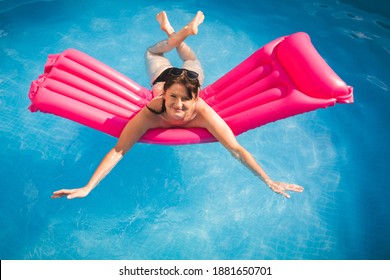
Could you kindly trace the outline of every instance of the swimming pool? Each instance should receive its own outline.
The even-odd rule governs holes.
[[[390,133],[388,123],[390,116],[389,110],[390,20],[383,7],[372,5],[364,5],[364,1],[341,1],[325,0],[311,3],[304,1],[248,1],[225,0],[204,2],[188,0],[173,4],[156,1],[118,1],[115,5],[106,1],[13,1],[0,1],[0,106],[1,168],[0,259],[390,259],[390,217],[387,199],[390,193],[387,183]],[[73,201],[49,199],[53,190],[83,186],[104,155],[116,143],[114,138],[52,115],[29,113],[27,94],[30,82],[40,74],[48,54],[60,52],[67,48],[77,48],[108,64],[143,85],[148,84],[143,58],[145,47],[164,37],[154,19],[155,14],[164,8],[176,27],[189,21],[197,10],[205,11],[206,19],[198,35],[188,41],[198,54],[206,73],[206,85],[213,82],[264,44],[278,37],[300,31],[308,32],[316,48],[337,73],[349,84],[354,86],[355,101],[354,105],[339,105],[276,122],[245,133],[238,139],[260,162],[272,178],[302,184],[306,191],[287,200],[271,192],[255,177],[237,162],[218,143],[175,147],[138,144],[87,199]]]

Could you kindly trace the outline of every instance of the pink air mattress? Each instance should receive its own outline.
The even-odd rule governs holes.
[[[227,123],[236,135],[268,123],[291,116],[340,103],[353,103],[353,89],[344,82],[326,63],[313,46],[308,35],[302,32],[279,38],[265,45],[221,78],[201,91],[200,95]],[[31,84],[29,95],[31,102],[29,109],[33,112],[38,111],[57,115],[117,137],[130,119],[152,99],[150,90],[139,85],[127,77],[93,58],[77,50],[69,49],[60,54],[49,56],[43,74]],[[151,129],[141,138],[140,142],[169,145],[202,143],[216,141],[207,130],[199,128],[174,128],[170,129]]]

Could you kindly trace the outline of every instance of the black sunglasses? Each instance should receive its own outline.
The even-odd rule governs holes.
[[[174,77],[178,77],[182,75],[184,73],[186,77],[190,80],[197,80],[199,75],[196,72],[189,70],[181,68],[177,68],[173,67],[175,68],[171,68],[168,74]]]

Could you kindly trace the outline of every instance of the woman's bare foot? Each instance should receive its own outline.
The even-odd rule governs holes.
[[[167,15],[165,11],[163,11],[158,14],[157,14],[156,18],[160,25],[160,28],[169,36],[173,34],[174,32],[174,30],[169,21]]]
[[[189,34],[187,35],[196,35],[198,32],[198,27],[204,20],[205,17],[203,13],[204,12],[198,11],[196,15],[191,22],[187,24],[184,28],[188,29]]]
[[[179,31],[177,33],[173,33],[169,35],[168,42],[169,45],[175,47],[179,46],[188,36],[192,35],[196,35],[198,32],[198,27],[203,21],[205,17],[204,16],[203,12],[199,11],[198,11],[195,17],[185,26]],[[166,13],[164,17],[164,12],[162,12],[160,17],[162,24],[163,22],[162,26],[167,26],[167,20]],[[168,23],[170,26],[169,22]]]

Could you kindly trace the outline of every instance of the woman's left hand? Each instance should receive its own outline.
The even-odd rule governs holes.
[[[85,197],[86,196],[90,193],[91,189],[86,186],[82,188],[72,189],[64,189],[53,192],[53,196],[52,194],[51,198],[55,199],[63,197],[67,197],[68,199],[81,198]]]
[[[267,185],[275,192],[282,195],[287,198],[290,198],[290,195],[285,191],[302,192],[303,192],[304,188],[298,185],[294,184],[290,184],[282,182],[269,181],[268,183],[267,181]]]

